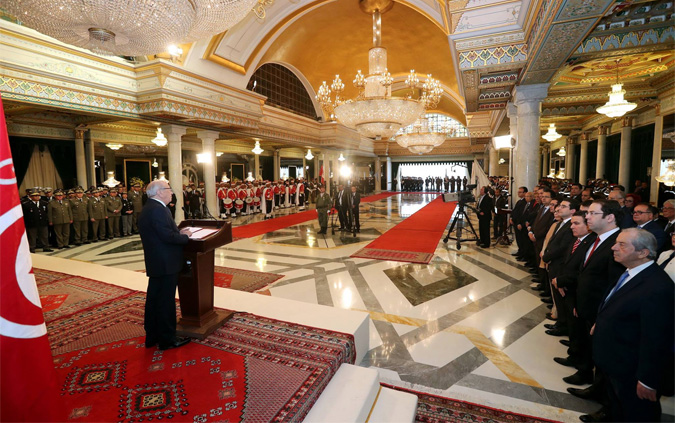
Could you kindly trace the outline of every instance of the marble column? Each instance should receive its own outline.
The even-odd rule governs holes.
[[[338,185],[341,183],[340,178],[341,180],[340,169],[340,161],[338,161],[338,156],[339,155],[335,154],[332,157],[332,168],[333,176],[332,181],[334,181]]]
[[[392,184],[392,166],[391,157],[387,156],[387,191],[392,191],[397,189],[397,187],[396,186]]]
[[[302,176],[306,181],[307,177],[307,165],[306,158],[304,155],[302,159],[303,160],[302,171]]]
[[[663,129],[663,116],[660,112],[660,104],[655,104],[655,118],[654,139],[651,169],[650,192],[650,199],[655,205],[658,201],[659,183],[654,177],[660,176],[660,169],[662,157]]]
[[[320,158],[321,162],[323,165],[323,175],[322,175],[324,180],[323,183],[325,185],[326,193],[331,194],[330,185],[330,167],[328,161],[328,156],[324,153],[322,153]]]
[[[75,145],[76,167],[77,182],[79,186],[84,188],[86,190],[88,186],[87,183],[87,166],[84,143],[84,139],[85,133],[89,129],[81,127],[77,127],[75,130]]]
[[[216,167],[215,142],[219,137],[219,131],[199,130],[197,132],[197,136],[202,142],[202,152],[208,154],[209,160],[203,163],[205,186],[205,198],[207,208],[211,215],[215,216],[219,216],[219,208],[217,199],[216,184]]]
[[[632,187],[630,179],[630,164],[631,142],[632,124],[633,118],[629,116],[625,116],[622,118],[621,141],[620,145],[619,168],[618,184],[623,185],[628,191]]]
[[[489,171],[488,176],[499,176],[499,151],[495,149],[493,145],[489,145]]]
[[[580,151],[579,174],[579,184],[585,185],[587,181],[588,175],[587,171],[588,165],[588,145],[589,135],[586,131],[580,135]]]
[[[273,153],[273,167],[274,165],[273,173],[274,181],[278,181],[280,178],[280,149],[275,149]]]
[[[508,102],[506,112],[509,119],[509,130],[512,141],[517,140],[518,133],[517,124],[517,108],[513,102]],[[513,147],[509,149],[509,177],[513,179],[515,165],[514,160],[515,156]],[[517,196],[515,195],[519,186],[512,181],[510,181],[510,191],[511,195],[510,200],[510,208],[512,208],[517,200]]]
[[[541,135],[540,126],[541,102],[546,98],[549,84],[535,84],[533,85],[522,85],[516,87],[515,102],[517,109],[517,121],[518,135],[514,157],[518,157],[514,164],[514,176],[516,186],[525,186],[531,189],[536,185],[540,167],[538,155]]]
[[[314,156],[314,161],[313,178],[319,180],[319,184],[321,182],[320,179],[320,161],[319,154],[318,154]]]
[[[610,127],[604,126],[598,126],[598,142],[597,149],[596,170],[595,179],[600,179],[604,178],[605,172],[606,148],[606,140],[609,128]]]
[[[260,163],[259,158],[261,157],[257,154],[254,154],[254,176],[256,180],[260,180]]]
[[[161,127],[163,133],[168,141],[167,147],[169,174],[168,179],[172,185],[173,191],[177,199],[176,203],[175,222],[179,223],[184,220],[184,212],[182,166],[182,145],[181,138],[186,132],[186,128],[175,125],[167,124],[163,124]]]
[[[87,163],[87,168],[88,186],[97,186],[96,170],[95,161],[95,144],[93,140],[90,139],[85,142],[86,157]]]
[[[575,168],[575,153],[576,137],[568,137],[566,147],[566,151],[567,153],[565,159],[565,177],[569,179],[574,176]]]
[[[375,193],[381,193],[381,161],[379,156],[375,158],[374,171],[375,189]]]

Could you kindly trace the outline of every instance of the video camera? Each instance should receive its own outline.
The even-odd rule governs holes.
[[[472,185],[467,185],[466,190],[461,191],[454,193],[447,193],[443,194],[443,202],[452,202],[456,201],[462,206],[468,203],[474,202],[476,201],[475,197],[471,191],[477,187],[477,184],[470,184]]]

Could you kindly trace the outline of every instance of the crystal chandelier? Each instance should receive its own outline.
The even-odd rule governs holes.
[[[412,125],[403,129],[396,135],[395,140],[399,146],[406,148],[414,154],[425,154],[431,152],[434,148],[443,144],[448,135],[448,131],[446,127],[434,128],[430,128],[429,120],[426,116],[422,116]]]
[[[557,133],[554,123],[551,123],[548,129],[548,132],[542,136],[545,139],[550,142],[552,142],[558,139],[562,136],[561,134]]]
[[[254,154],[259,155],[264,151],[261,147],[259,141],[255,141],[255,145],[253,149],[251,150]]]
[[[120,181],[119,181],[115,179],[115,175],[113,171],[108,171],[107,174],[108,178],[106,181],[102,182],[102,185],[108,186],[110,188],[114,187],[120,184]]]
[[[597,112],[605,115],[611,118],[620,117],[636,108],[638,104],[628,102],[623,98],[626,91],[622,89],[622,85],[619,81],[619,65],[620,59],[617,59],[616,64],[616,83],[611,86],[612,90],[608,93],[609,99],[606,104],[596,109]]]
[[[311,149],[308,149],[306,156],[305,154],[305,159],[308,160],[312,160],[314,157],[311,151]]]
[[[121,149],[123,146],[122,144],[116,143],[107,143],[106,146],[112,150],[116,151],[117,150]]]
[[[168,141],[164,135],[163,134],[161,128],[157,128],[157,132],[156,137],[151,141],[155,144],[160,147],[162,147],[166,146]]]
[[[666,172],[662,175],[654,177],[658,182],[663,183],[670,187],[675,186],[675,160],[668,160],[666,163]]]
[[[158,168],[159,166],[158,162],[157,161],[155,157],[153,160],[152,167],[154,168]]]
[[[190,42],[210,37],[228,29],[240,21],[255,7],[255,13],[260,18],[264,18],[264,6],[271,4],[271,0],[152,0],[13,0],[3,5],[9,14],[14,15],[22,24],[65,43],[88,49],[96,53],[129,56],[140,56],[164,52],[169,44],[183,41]]]
[[[346,160],[342,153],[341,152],[339,158],[338,156],[338,161],[342,161],[341,162]]]
[[[565,157],[566,155],[566,151],[564,146],[558,151],[557,155],[561,157]]]
[[[373,8],[373,46],[369,51],[369,74],[365,75],[358,71],[353,83],[360,92],[355,100],[346,100],[341,97],[345,85],[337,74],[330,87],[324,81],[318,90],[316,98],[330,119],[336,119],[341,123],[356,130],[365,137],[379,139],[393,137],[401,128],[411,124],[428,108],[434,108],[440,99],[443,91],[439,82],[427,75],[426,81],[420,86],[420,81],[413,69],[405,82],[413,93],[417,87],[423,90],[418,99],[413,99],[411,94],[405,98],[391,97],[391,88],[393,79],[387,68],[387,49],[381,46],[381,12],[389,9],[393,3],[392,1],[381,1],[376,4],[365,6]],[[361,2],[362,8],[369,2]]]

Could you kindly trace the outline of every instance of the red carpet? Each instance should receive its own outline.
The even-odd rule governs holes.
[[[449,221],[456,206],[456,202],[444,203],[441,198],[437,198],[417,212],[386,232],[368,245],[351,256],[352,257],[420,263],[429,263]]]
[[[284,277],[284,274],[277,274],[245,270],[219,266],[215,266],[214,281],[215,286],[248,292],[254,292],[263,288]]]
[[[232,230],[233,239],[238,239],[254,237],[270,232],[306,222],[312,220],[317,219],[317,211],[314,209],[279,217],[246,225],[235,227]],[[398,193],[387,192],[365,197],[361,199],[361,203],[366,203],[375,201],[389,197]]]
[[[511,412],[468,402],[443,397],[407,389],[387,384],[381,384],[385,387],[413,394],[418,397],[417,414],[416,412],[415,422],[427,423],[437,423],[464,422],[479,423],[483,422],[488,423],[552,423],[554,421]]]
[[[70,420],[82,422],[99,421],[137,422],[142,421],[221,422],[256,421],[265,422],[282,421],[301,422],[341,364],[355,362],[355,350],[353,336],[289,323],[239,312],[220,329],[203,341],[195,341],[181,348],[162,352],[155,348],[146,349],[144,345],[143,319],[145,294],[127,290],[108,302],[87,307],[88,303],[84,297],[76,314],[64,314],[48,323],[48,333],[61,389],[61,396]],[[108,292],[110,285],[93,280],[88,280],[94,292]],[[48,282],[39,286],[40,291],[49,286]],[[58,280],[63,281],[73,276],[64,275]]]

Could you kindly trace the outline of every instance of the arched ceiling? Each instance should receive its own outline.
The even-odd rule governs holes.
[[[291,23],[270,45],[257,66],[271,62],[290,65],[301,73],[316,91],[324,80],[330,85],[335,75],[339,74],[345,85],[344,97],[353,98],[358,94],[351,81],[359,68],[365,74],[368,68],[368,51],[372,46],[372,17],[360,10],[357,0],[338,0],[334,2],[328,2],[312,10]],[[395,3],[393,8],[382,15],[382,46],[388,49],[388,69],[394,78],[405,77],[412,68],[420,75],[431,74],[458,98],[458,86],[447,35],[427,17],[405,4]],[[462,122],[466,121],[463,110],[451,100],[444,99],[437,109]]]

